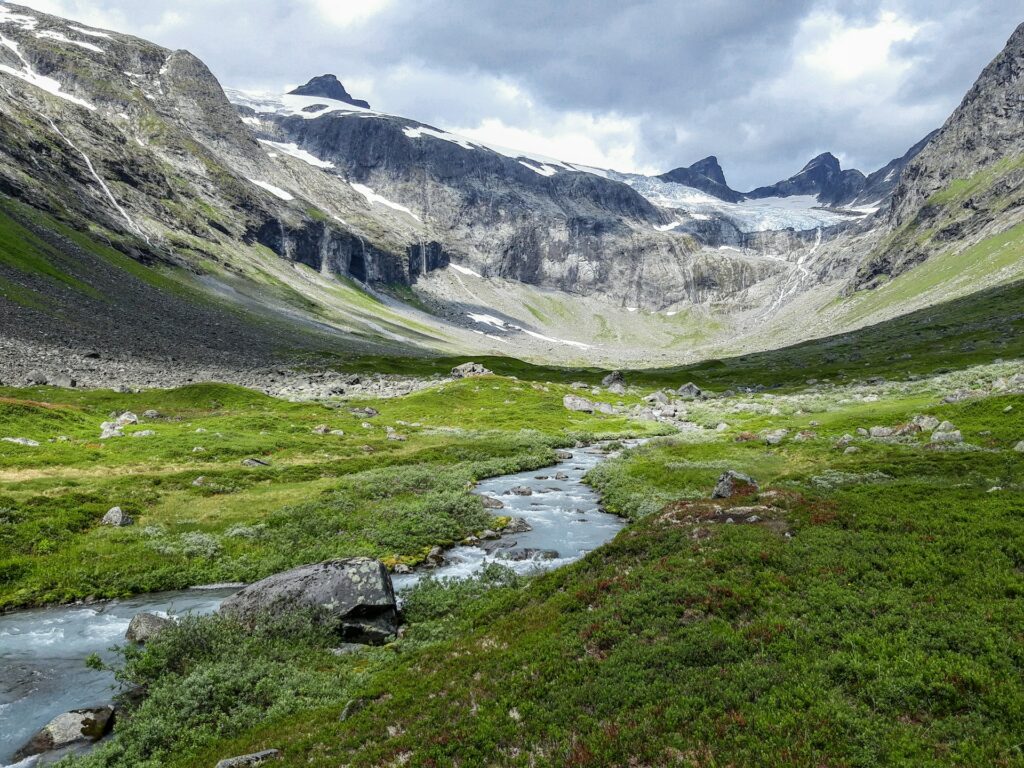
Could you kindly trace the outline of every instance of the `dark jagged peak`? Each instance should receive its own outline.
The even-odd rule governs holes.
[[[728,186],[722,169],[716,156],[712,155],[698,161],[687,167],[676,168],[657,177],[661,180],[691,187],[728,202],[738,202],[742,200],[743,196]]]
[[[289,92],[290,95],[296,95],[318,97],[339,101],[355,106],[370,109],[368,101],[353,98],[334,74],[325,74],[313,78],[304,85],[300,86]]]
[[[689,169],[703,175],[721,185],[727,186],[726,178],[719,162],[716,156],[712,155],[693,163]]]
[[[857,169],[842,170],[839,159],[829,151],[812,158],[796,175],[772,185],[758,188],[747,193],[747,197],[754,198],[801,196],[808,195],[815,196],[822,205],[835,206],[854,199],[864,188],[866,181],[865,175]]]

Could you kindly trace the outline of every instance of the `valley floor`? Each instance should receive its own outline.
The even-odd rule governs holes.
[[[593,469],[588,480],[603,493],[606,508],[633,521],[615,540],[570,567],[530,579],[494,567],[478,579],[456,584],[423,583],[407,598],[405,635],[388,645],[338,657],[322,631],[299,620],[251,634],[222,618],[189,619],[140,650],[128,649],[122,679],[148,692],[142,704],[119,719],[115,736],[76,766],[208,766],[227,756],[276,747],[293,766],[659,765],[1022,765],[1018,736],[1024,724],[1022,575],[1024,462],[1024,369],[1018,359],[977,364],[978,347],[945,352],[948,369],[936,371],[928,356],[959,332],[943,323],[904,337],[908,358],[865,343],[865,378],[802,365],[795,350],[683,372],[633,375],[625,396],[599,389],[593,400],[632,405],[673,376],[702,374],[717,387],[774,377],[782,386],[681,403],[689,427]],[[446,382],[403,398],[345,403],[289,403],[236,387],[204,385],[134,394],[37,388],[0,390],[3,435],[36,440],[39,446],[0,443],[4,525],[0,548],[0,606],[17,606],[253,579],[305,562],[358,553],[414,565],[435,545],[455,542],[493,520],[468,490],[477,478],[550,464],[554,448],[597,437],[666,433],[666,423],[569,412],[561,402],[574,376],[596,383],[597,373],[522,368],[516,374]],[[761,486],[753,496],[709,500],[718,476],[730,469],[750,474]],[[128,409],[141,418],[120,438],[99,441],[99,423]],[[137,520],[126,529],[97,525],[114,503]],[[995,338],[1010,355],[1020,338],[1003,326]]]

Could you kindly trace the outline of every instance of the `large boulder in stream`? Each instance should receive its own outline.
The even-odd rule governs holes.
[[[133,643],[144,644],[152,639],[167,628],[174,625],[174,620],[147,612],[140,612],[131,619],[125,635],[126,640]]]
[[[363,557],[356,557],[306,565],[268,577],[244,588],[221,603],[221,613],[237,618],[247,625],[253,625],[291,611],[306,610],[314,612],[320,620],[333,627],[344,640],[368,644],[381,644],[398,632],[398,609],[391,579],[386,567],[379,561]]]
[[[110,705],[72,710],[56,717],[39,730],[14,756],[14,761],[19,762],[33,756],[57,751],[70,750],[75,747],[88,745],[101,739],[111,730],[114,720],[114,710]]]

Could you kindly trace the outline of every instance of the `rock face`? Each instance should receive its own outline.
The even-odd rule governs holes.
[[[749,476],[735,471],[729,470],[720,476],[712,493],[712,498],[731,498],[735,496],[744,496],[757,493],[759,489],[758,483]]]
[[[1001,53],[986,67],[954,113],[903,170],[885,217],[885,228],[891,233],[859,268],[856,286],[872,285],[879,277],[899,274],[933,255],[954,246],[962,247],[992,233],[1004,230],[1024,219],[1024,211],[1018,203],[1024,181],[1024,165],[1018,159],[1024,147],[1024,23],[1015,30]],[[970,178],[974,183],[962,184]]]
[[[72,710],[53,719],[32,737],[28,743],[15,753],[14,760],[19,761],[29,757],[82,744],[98,741],[111,730],[114,720],[114,709],[109,706]]]
[[[832,153],[826,152],[810,160],[796,175],[772,185],[758,188],[746,193],[749,198],[784,197],[796,195],[810,195],[815,197],[824,205],[836,205],[846,201],[855,199],[865,187],[867,177],[856,169],[842,170],[838,159]]]
[[[319,97],[343,102],[348,104],[370,110],[370,104],[364,100],[354,99],[334,74],[325,74],[311,79],[305,84],[296,88],[288,93],[295,95]]]
[[[143,644],[155,637],[161,632],[174,624],[171,619],[143,611],[132,618],[124,638],[130,642]]]
[[[264,618],[299,609],[312,610],[318,613],[321,620],[334,628],[345,640],[379,645],[398,632],[397,606],[390,577],[384,564],[368,558],[357,557],[303,566],[267,578],[246,587],[222,602],[221,611],[248,624],[253,624]]]

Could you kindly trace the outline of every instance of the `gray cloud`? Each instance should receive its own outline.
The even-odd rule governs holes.
[[[26,4],[147,37],[170,47],[188,48],[204,59],[226,85],[273,89],[326,72],[336,72],[357,96],[367,97],[378,108],[446,127],[477,130],[481,136],[497,123],[513,136],[526,133],[548,139],[559,151],[607,157],[621,166],[664,170],[717,153],[733,186],[748,188],[793,174],[811,156],[830,149],[848,165],[870,171],[897,155],[946,118],[984,66],[998,52],[1021,17],[1017,0],[760,0],[569,0],[555,4],[547,0],[393,0],[355,24],[334,24],[322,14],[323,8],[358,8],[364,2],[201,0],[138,3],[133,0],[23,0]],[[897,35],[881,49],[871,48],[888,30]],[[588,149],[578,138],[589,131]]]

